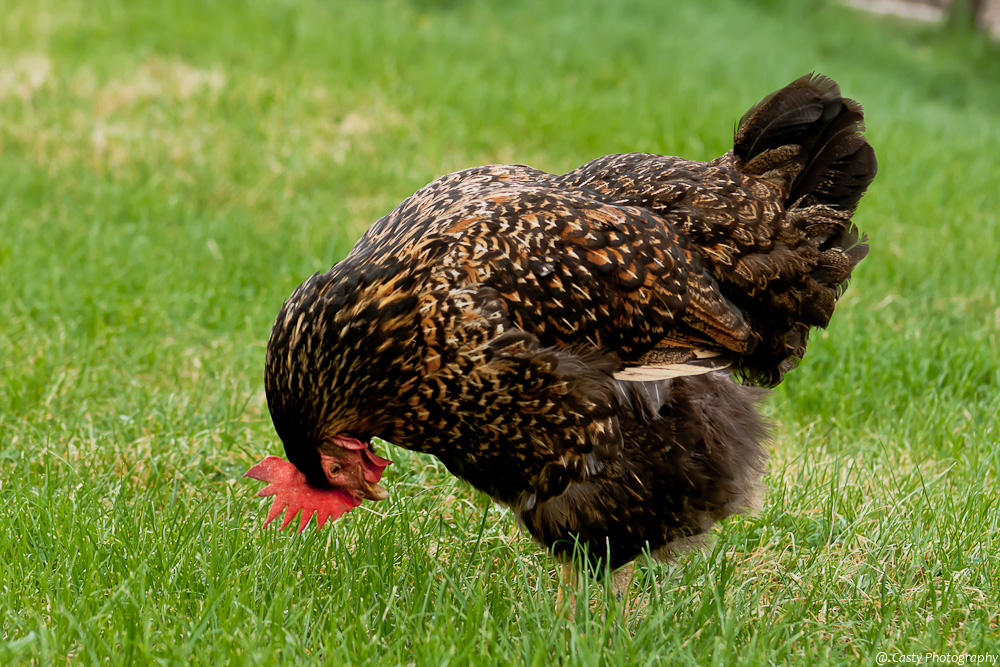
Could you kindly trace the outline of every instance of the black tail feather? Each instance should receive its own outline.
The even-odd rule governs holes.
[[[787,188],[786,207],[824,205],[840,211],[853,212],[878,170],[874,152],[862,134],[865,129],[862,106],[853,100],[842,97],[837,84],[826,76],[811,74],[802,77],[772,94],[753,107],[741,118],[734,137],[734,154],[739,157],[748,173],[783,183]]]
[[[746,379],[768,385],[777,384],[805,353],[810,328],[827,326],[855,266],[868,254],[868,244],[850,218],[878,170],[875,154],[863,134],[865,127],[863,109],[857,102],[842,97],[838,85],[826,76],[811,74],[802,77],[762,100],[742,117],[735,132],[733,154],[741,171],[778,186],[787,213],[777,220],[790,223],[795,232],[781,232],[781,240],[768,254],[741,260],[744,271],[769,277],[770,286],[740,304],[754,319],[761,339],[751,354],[742,358],[739,371]]]

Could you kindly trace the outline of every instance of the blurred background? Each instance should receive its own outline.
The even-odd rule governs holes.
[[[995,0],[845,0],[845,4],[876,13],[899,16],[910,19],[932,22],[947,22],[953,25],[961,25],[967,28],[975,28],[987,31],[995,37],[1000,35],[1000,3]]]

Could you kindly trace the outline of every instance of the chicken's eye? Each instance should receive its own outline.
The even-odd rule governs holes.
[[[334,464],[330,467],[329,471],[330,475],[338,475],[342,468],[342,466],[338,464]]]

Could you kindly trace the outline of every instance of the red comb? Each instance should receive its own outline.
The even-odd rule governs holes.
[[[321,489],[310,486],[307,482],[304,474],[288,461],[276,456],[268,456],[247,471],[243,476],[267,482],[267,486],[256,494],[261,497],[275,496],[274,500],[262,528],[266,526],[285,510],[284,518],[279,530],[283,530],[293,519],[298,512],[302,510],[298,532],[303,531],[315,512],[317,519],[317,529],[321,528],[328,519],[336,519],[361,504],[361,500],[339,489]]]

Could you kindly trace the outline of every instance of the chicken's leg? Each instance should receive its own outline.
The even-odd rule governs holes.
[[[624,603],[627,599],[627,592],[633,577],[633,562],[629,562],[617,570],[611,573],[611,586],[619,603]]]
[[[561,613],[564,607],[568,607],[568,617],[572,620],[577,601],[578,592],[578,576],[577,567],[571,563],[562,563],[560,567],[558,591],[557,592],[557,612]]]

